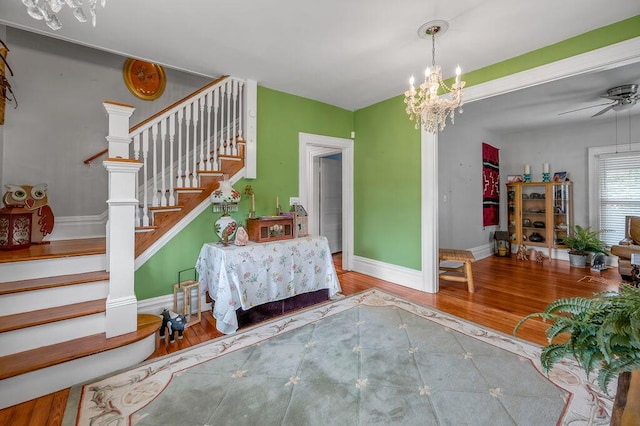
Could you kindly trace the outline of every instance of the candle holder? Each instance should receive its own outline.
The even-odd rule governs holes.
[[[531,182],[531,174],[529,173],[525,173],[524,176],[524,182]]]
[[[252,219],[256,218],[256,214],[255,210],[253,210],[249,211],[249,213],[248,218]]]
[[[550,173],[546,172],[548,173],[543,173],[542,176],[542,181],[545,182],[550,182]]]

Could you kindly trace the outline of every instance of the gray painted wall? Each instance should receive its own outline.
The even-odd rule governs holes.
[[[11,65],[16,75],[11,82],[19,102],[19,109],[7,109],[5,125],[0,138],[0,145],[4,143],[0,165],[0,183],[28,184],[47,183],[49,200],[56,217],[98,215],[106,211],[107,175],[102,163],[105,157],[99,159],[90,167],[83,164],[83,160],[107,147],[105,138],[108,128],[108,118],[102,104],[106,100],[132,105],[136,108],[131,120],[132,126],[168,106],[211,81],[211,79],[165,68],[167,85],[163,95],[155,101],[142,101],[128,91],[123,80],[122,69],[126,58],[113,54],[8,27],[0,27],[7,32],[3,39],[10,49]]]
[[[491,242],[492,232],[497,229],[506,230],[506,177],[510,174],[523,174],[524,163],[531,166],[532,180],[541,181],[542,163],[550,163],[551,173],[566,170],[573,185],[575,223],[589,226],[588,207],[588,147],[616,145],[616,122],[613,113],[609,118],[568,125],[541,128],[503,133],[483,129],[481,121],[465,120],[464,114],[456,118],[456,125],[449,124],[439,136],[439,240],[441,247],[462,248],[473,248]],[[500,149],[501,195],[501,226],[482,228],[481,201],[481,142],[486,142]],[[629,142],[640,143],[640,116],[631,117],[631,122],[626,113],[620,113],[617,125],[618,145],[622,151]],[[482,107],[482,100],[465,106],[465,111]]]

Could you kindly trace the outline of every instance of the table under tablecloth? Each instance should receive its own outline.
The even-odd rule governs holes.
[[[238,328],[237,309],[241,308],[245,310],[266,303],[285,299],[293,296],[328,288],[330,298],[341,290],[326,237],[320,236],[313,236],[263,243],[249,242],[246,246],[224,245],[217,243],[206,243],[202,247],[195,267],[203,290],[207,290],[211,298],[215,301],[213,312],[218,330],[226,334],[235,332]]]

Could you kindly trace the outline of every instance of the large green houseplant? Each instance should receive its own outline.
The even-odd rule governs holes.
[[[586,260],[589,253],[598,253],[609,254],[606,243],[599,238],[600,234],[607,231],[602,230],[596,231],[592,231],[590,227],[583,227],[579,225],[576,225],[571,233],[563,239],[563,243],[569,248],[570,264],[573,266],[584,267],[586,264]]]
[[[598,384],[602,391],[608,394],[607,386],[611,380],[622,373],[640,369],[640,289],[623,283],[618,292],[609,291],[596,294],[593,298],[576,297],[559,299],[553,302],[542,312],[530,314],[522,319],[515,327],[514,335],[523,323],[533,318],[540,318],[551,323],[546,332],[549,344],[542,349],[540,358],[542,366],[547,372],[557,362],[565,356],[573,356],[588,375],[597,371],[598,377]],[[567,334],[568,338],[564,343],[553,342],[561,334]]]

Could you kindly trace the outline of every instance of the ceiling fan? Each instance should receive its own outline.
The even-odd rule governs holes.
[[[600,96],[603,98],[610,99],[612,102],[594,105],[564,112],[557,115],[561,115],[595,107],[606,106],[606,107],[593,115],[591,117],[596,117],[601,115],[612,109],[617,112],[625,111],[633,107],[640,98],[640,94],[637,93],[638,85],[636,84],[625,84],[608,89],[606,94]]]

